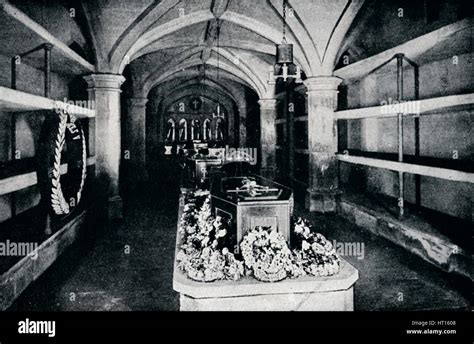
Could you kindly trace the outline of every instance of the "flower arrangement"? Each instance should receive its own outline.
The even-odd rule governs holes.
[[[340,260],[331,244],[322,234],[311,231],[308,221],[300,218],[294,224],[293,237],[292,242],[296,248],[291,251],[282,235],[268,227],[257,227],[246,234],[241,244],[241,249],[247,271],[247,273],[252,273],[257,280],[273,282],[281,280],[287,277],[296,278],[302,276],[327,276],[335,274],[340,271]]]
[[[241,250],[244,261],[249,273],[253,273],[254,277],[259,280],[264,281],[273,282],[281,280],[287,277],[292,268],[291,252],[283,236],[275,230],[270,227],[263,227],[259,226],[250,230],[243,239],[240,245]]]
[[[233,280],[237,280],[243,275],[244,271],[243,263],[235,258],[234,256],[225,245],[225,238],[228,232],[225,224],[220,217],[216,217],[212,216],[210,201],[210,196],[202,195],[194,199],[193,196],[184,195],[188,202],[184,207],[180,223],[179,231],[183,238],[183,242],[177,255],[178,268],[185,272],[189,278],[198,281],[208,282],[227,279]],[[202,197],[205,197],[201,207],[197,211],[197,205]]]
[[[332,275],[338,273],[340,269],[340,259],[336,253],[332,245],[322,234],[311,231],[309,222],[299,217],[294,224],[294,237],[291,242],[295,242],[296,249],[292,250],[293,256],[293,262],[296,266],[295,271],[297,275],[324,276]]]

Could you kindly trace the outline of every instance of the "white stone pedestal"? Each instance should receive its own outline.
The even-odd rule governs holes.
[[[187,311],[353,311],[354,307],[353,296],[353,286],[358,277],[358,273],[356,269],[344,261],[342,270],[338,275],[327,277],[307,277],[295,279],[290,279],[273,283],[260,282],[250,277],[246,277],[236,282],[228,281],[205,283],[195,282],[188,279],[179,271],[175,271],[175,277],[173,283],[174,289],[180,293],[180,311]]]

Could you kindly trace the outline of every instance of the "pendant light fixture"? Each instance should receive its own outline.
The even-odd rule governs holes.
[[[286,24],[287,0],[283,0],[283,38],[281,44],[276,45],[276,63],[275,67],[270,71],[269,80],[269,84],[274,84],[278,78],[282,78],[285,83],[288,78],[295,78],[297,83],[302,82],[301,77],[301,70],[299,65],[294,64],[293,59],[293,44],[288,43],[286,37]],[[292,69],[296,69],[295,74],[290,74],[290,66]],[[275,70],[277,70],[279,74],[275,75]]]

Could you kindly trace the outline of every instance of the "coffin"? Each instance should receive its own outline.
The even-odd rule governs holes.
[[[190,169],[190,178],[194,183],[199,184],[204,183],[208,178],[212,168],[222,166],[223,161],[219,158],[213,157],[199,157],[193,156],[195,157],[188,158],[188,165]]]
[[[231,229],[236,235],[233,239],[233,244],[238,245],[248,230],[257,226],[270,226],[283,234],[288,243],[290,239],[290,220],[293,210],[293,194],[292,190],[280,184],[258,175],[250,174],[249,175],[236,177],[217,176],[213,178],[211,186],[211,200],[216,216],[220,216],[229,223]]]

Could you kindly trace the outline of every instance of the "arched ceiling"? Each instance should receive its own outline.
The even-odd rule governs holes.
[[[262,98],[273,96],[274,86],[268,83],[268,74],[275,61],[275,45],[282,41],[283,17],[283,0],[135,0],[85,0],[82,6],[92,32],[93,40],[97,53],[97,72],[122,73],[126,65],[132,70],[134,89],[146,94],[154,86],[164,81],[169,81],[187,74],[196,76],[196,67],[206,65],[206,69],[219,69],[218,76],[238,82],[251,88]],[[287,40],[294,45],[295,60],[302,68],[306,76],[332,75],[337,54],[345,34],[364,0],[286,0],[290,9],[287,13]]]
[[[70,0],[35,1],[31,0],[8,0],[66,44],[77,47],[89,62],[93,62],[98,73],[125,73],[134,91],[143,94],[159,82],[169,82],[186,74],[195,75],[200,63],[202,69],[219,70],[215,77],[234,81],[253,89],[260,97],[272,97],[275,86],[268,84],[268,73],[275,61],[275,45],[282,41],[283,17],[282,0],[84,0],[77,2]],[[398,45],[404,42],[469,16],[471,6],[467,0],[443,1],[440,5],[422,0],[286,0],[289,7],[287,14],[287,40],[294,45],[295,62],[301,66],[306,77],[332,75],[335,70]],[[436,46],[420,56],[417,62],[443,58],[448,55],[469,53],[471,30],[467,30],[466,25],[460,25],[460,32],[445,44]],[[22,36],[14,30],[8,30],[11,41]],[[8,44],[4,53],[9,56],[16,53]],[[68,66],[54,66],[59,71],[69,72]],[[75,9],[76,16],[71,20],[70,10]],[[405,14],[399,18],[398,11],[401,7]]]
[[[168,83],[162,83],[156,86],[155,94],[159,94],[161,100],[170,98],[174,94],[186,89],[191,89],[195,91],[200,91],[204,94],[209,93],[217,93],[230,99],[239,107],[245,106],[245,102],[241,102],[241,98],[235,96],[242,92],[242,90],[239,84],[226,80],[225,84],[220,80],[212,80],[212,78],[207,78],[205,82],[203,82],[201,76],[193,77],[185,76],[187,77],[181,77],[175,78]]]
[[[205,88],[203,93],[202,87],[189,87],[187,88],[180,88],[175,91],[172,96],[166,98],[162,100],[161,106],[163,110],[167,111],[172,104],[174,104],[184,98],[191,97],[201,97],[209,99],[224,106],[227,111],[233,111],[233,103],[231,99],[227,95],[223,93],[217,92],[211,88]]]
[[[162,67],[158,67],[149,74],[143,74],[144,79],[138,77],[134,81],[135,93],[143,92],[142,95],[146,96],[151,89],[156,85],[165,81],[168,82],[174,78],[184,75],[195,76],[200,76],[207,79],[211,75],[218,79],[223,78],[234,80],[255,90],[260,96],[264,96],[267,88],[264,81],[255,69],[244,65],[238,68],[228,60],[226,60],[223,56],[212,51],[210,57],[205,63],[205,67],[203,67],[203,62],[201,58],[201,52],[197,52],[174,64],[174,59],[169,63],[165,63]],[[145,62],[139,66],[145,68],[149,64]],[[138,69],[133,69],[135,76]]]

